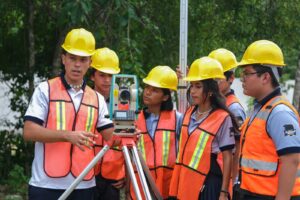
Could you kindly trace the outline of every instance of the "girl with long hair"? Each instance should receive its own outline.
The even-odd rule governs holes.
[[[207,200],[222,200],[229,199],[228,187],[230,179],[232,158],[232,151],[235,146],[234,134],[238,127],[233,115],[226,106],[224,97],[220,92],[218,86],[218,80],[225,78],[223,74],[222,66],[217,60],[207,57],[203,57],[193,62],[187,76],[183,80],[190,81],[190,87],[187,97],[192,98],[193,106],[189,107],[184,115],[179,144],[179,151],[171,182],[170,191],[170,197],[181,199],[188,199],[192,200],[196,199]],[[218,152],[221,152],[223,157],[223,174],[216,160]]]

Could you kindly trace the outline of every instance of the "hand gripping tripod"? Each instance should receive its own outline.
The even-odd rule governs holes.
[[[136,167],[138,174],[142,186],[144,197],[145,195],[146,200],[150,200],[154,199],[161,200],[163,199],[156,187],[155,183],[149,170],[142,156],[138,151],[136,147],[135,142],[136,136],[122,135],[121,140],[122,150],[124,155],[126,167],[134,189],[135,194],[138,200],[142,200],[142,195],[140,190],[138,184],[134,171],[132,163],[132,159]],[[104,155],[109,149],[109,145],[105,145],[103,148],[94,158],[74,181],[66,190],[60,197],[59,200],[65,200],[76,187],[82,180],[86,175],[96,164]],[[149,191],[148,183],[151,188]]]

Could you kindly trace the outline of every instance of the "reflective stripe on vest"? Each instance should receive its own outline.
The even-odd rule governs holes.
[[[182,129],[181,129],[179,141],[178,146],[178,152],[179,152],[177,156],[176,163],[180,163],[181,157],[180,151],[181,153],[182,150],[180,149],[184,147],[180,147],[182,146]]]
[[[59,101],[60,102],[56,102],[56,104],[57,122],[56,129],[59,130],[66,130],[66,123],[65,114],[66,116],[65,102]]]
[[[241,174],[241,189],[259,195],[271,196],[274,197],[277,193],[279,173],[281,166],[275,145],[271,138],[266,131],[267,121],[272,110],[279,104],[283,104],[289,107],[296,115],[299,119],[297,112],[289,102],[283,96],[276,96],[269,100],[256,115],[252,122],[249,122],[249,118],[246,119],[244,126],[242,129],[241,150],[240,168]],[[300,179],[298,175],[293,189],[292,196],[296,196],[300,195]],[[299,165],[298,170],[299,172],[300,166]]]
[[[261,174],[265,175],[272,175],[276,172],[278,165],[278,163],[276,162],[269,162],[258,160],[242,158],[241,161],[241,166],[244,167],[249,168],[256,172],[260,171],[264,172]],[[268,173],[269,170],[269,174]]]
[[[146,161],[147,160],[146,155],[144,142],[144,138],[142,134],[140,138],[139,137],[139,142],[136,144],[138,144],[138,148],[142,154],[144,160]]]
[[[89,107],[88,110],[87,118],[88,116],[88,118],[86,122],[86,126],[85,130],[89,132],[91,132],[94,120],[95,110],[93,107]]]
[[[211,145],[214,138],[218,131],[222,125],[225,119],[228,115],[228,113],[220,109],[214,110],[210,113],[208,117],[201,122],[198,127],[189,134],[188,131],[188,127],[192,113],[197,108],[193,107],[189,107],[184,116],[179,143],[179,155],[178,153],[176,164],[173,172],[170,189],[170,196],[179,199],[198,199],[199,193],[205,182],[206,176],[209,172],[210,168],[211,152]]]
[[[168,166],[169,151],[170,149],[170,138],[171,136],[170,131],[163,131],[163,135],[162,150],[163,155],[162,156],[162,162],[163,166]]]
[[[93,132],[95,131],[98,118],[98,98],[95,92],[86,85],[82,98],[81,103],[77,112],[76,112],[70,96],[62,82],[60,77],[48,80],[49,90],[49,110],[45,128],[56,130],[79,131],[77,130]],[[84,146],[85,151],[81,151],[78,147],[68,142],[56,142],[54,143],[44,143],[44,168],[45,172],[49,177],[56,178],[67,176],[70,172],[75,177],[77,177],[94,157],[94,150]],[[93,178],[94,172],[92,169],[84,178],[84,180],[89,180]]]
[[[205,148],[210,135],[202,131],[200,136],[197,142],[196,148],[195,149],[191,160],[189,164],[189,168],[190,167],[194,169],[197,170],[198,166],[199,166],[200,160],[203,154],[203,152]]]

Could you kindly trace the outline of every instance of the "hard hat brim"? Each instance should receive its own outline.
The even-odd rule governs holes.
[[[227,69],[222,72],[224,73],[228,71],[232,70],[238,67],[238,63],[236,64],[231,66]]]
[[[107,74],[118,74],[120,71],[120,69],[116,70],[117,69],[112,69],[111,67],[107,67],[106,69],[106,67],[102,67],[100,68],[96,66],[92,65],[91,66],[91,67],[97,70]]]
[[[86,57],[92,56],[94,54],[94,50],[93,52],[88,52],[90,53],[81,50],[75,49],[70,49],[64,46],[64,45],[60,46],[67,52],[74,55]]]
[[[171,87],[171,88],[166,86],[166,87],[163,86],[156,83],[157,82],[151,81],[150,81],[144,78],[143,81],[145,84],[155,87],[159,88],[168,89],[172,90],[177,91],[177,88]]]
[[[219,79],[217,78],[221,79],[225,79],[226,78],[223,74],[222,76],[216,76],[212,78],[210,77],[206,77],[208,78],[202,77],[203,78],[199,77],[186,77],[182,79],[185,81],[189,81],[187,82],[196,81],[201,81],[209,79]]]
[[[248,65],[269,65],[277,67],[283,67],[287,65],[285,64],[281,64],[267,63],[268,62],[264,63],[250,62],[244,61],[240,61],[237,66],[238,67],[244,67]]]

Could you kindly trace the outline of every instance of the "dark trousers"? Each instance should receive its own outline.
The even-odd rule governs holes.
[[[119,200],[120,198],[120,190],[111,185],[114,183],[118,181],[109,180],[104,178],[99,175],[97,176],[96,177],[96,200]]]
[[[28,192],[28,199],[31,200],[56,200],[62,195],[65,190],[57,189],[50,189],[37,187],[29,185]],[[67,200],[94,200],[95,188],[94,186],[93,188],[83,189],[77,189],[72,192],[68,197]]]
[[[220,167],[216,160],[217,156],[218,155],[212,154],[211,159],[211,164],[209,173],[206,178],[203,189],[200,192],[198,199],[201,200],[218,200],[219,198],[222,185],[222,172]]]

